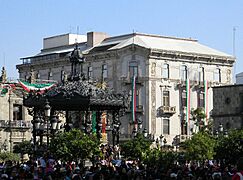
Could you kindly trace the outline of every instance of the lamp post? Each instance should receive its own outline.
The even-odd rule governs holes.
[[[159,137],[160,141],[160,148],[162,148],[163,144],[163,137],[165,137],[161,134]]]
[[[51,108],[47,99],[46,100],[46,101],[44,109],[45,118],[47,127],[47,148],[49,145],[49,123],[48,122],[50,117],[51,109]]]
[[[40,119],[38,115],[36,115],[36,111],[33,119],[32,121],[31,121],[33,125],[33,132],[32,130],[33,135],[33,139],[34,153],[34,157],[37,149],[36,139],[37,135],[37,133],[38,129],[39,131],[40,123]]]
[[[152,142],[154,142],[154,135],[153,134],[149,134],[146,128],[144,128],[143,133],[144,138]]]
[[[218,127],[219,128],[215,130],[215,133],[214,133],[216,137],[222,136],[227,137],[228,137],[228,132],[225,128],[225,131],[224,128],[222,124],[220,123]]]
[[[148,133],[146,128],[144,128],[143,133],[144,137],[147,138],[148,137]]]

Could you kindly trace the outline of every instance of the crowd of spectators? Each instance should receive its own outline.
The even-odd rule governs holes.
[[[169,167],[157,166],[156,165],[148,166],[137,160],[122,159],[120,156],[118,147],[112,147],[108,145],[102,145],[101,148],[103,155],[102,157],[94,157],[91,165],[87,166],[84,161],[78,162],[68,161],[70,162],[61,162],[53,158],[47,152],[44,156],[37,159],[31,159],[23,163],[7,161],[0,164],[0,169],[1,179],[11,179],[26,180],[30,179],[39,180],[78,180],[82,179],[89,180],[121,180],[126,179],[130,180],[157,179],[180,179],[178,180],[189,179],[196,180],[203,179],[207,180],[224,179],[240,179],[240,170],[243,170],[243,159],[239,159],[238,166],[229,164],[220,163],[212,160],[208,160],[203,163],[194,162],[174,163],[173,161]]]

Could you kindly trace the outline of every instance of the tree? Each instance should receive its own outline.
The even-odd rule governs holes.
[[[152,143],[153,142],[147,139],[141,134],[140,133],[133,139],[129,140],[121,145],[121,153],[127,158],[138,159],[142,160],[144,155],[145,155],[148,150],[149,150]]]
[[[229,132],[227,137],[226,137],[222,135],[218,137],[217,142],[217,144],[215,148],[216,155],[215,156],[216,159],[223,160],[227,163],[235,163],[240,158],[238,157],[243,157],[243,130],[232,130],[230,131]]]
[[[200,107],[194,110],[194,109],[191,110],[191,114],[194,121],[195,121],[195,125],[198,127],[199,131],[205,126],[204,119],[206,118],[206,114],[205,113],[204,108]]]
[[[84,133],[77,129],[73,129],[68,132],[63,132],[59,133],[54,137],[52,139],[50,145],[50,151],[54,157],[55,158],[64,161],[76,161],[88,159],[91,159],[93,155],[100,155],[99,145],[99,141],[96,136],[92,134],[88,135]]]
[[[21,141],[23,142],[16,144],[13,148],[13,152],[16,153],[22,154],[21,155],[22,158],[24,154],[28,154],[29,155],[33,154],[33,149],[32,145],[30,141]]]
[[[20,157],[18,156],[19,155],[11,152],[1,152],[0,155],[0,160],[3,161],[19,161],[20,159]]]
[[[182,145],[183,149],[184,148],[187,159],[193,160],[197,160],[202,161],[208,159],[212,159],[215,153],[214,150],[215,144],[215,140],[211,135],[206,132],[201,131],[191,137],[191,139],[185,141]]]

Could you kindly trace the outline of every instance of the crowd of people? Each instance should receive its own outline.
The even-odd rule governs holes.
[[[172,162],[170,166],[166,167],[154,165],[149,166],[137,160],[133,160],[121,159],[120,156],[118,147],[114,147],[107,145],[102,145],[101,148],[103,154],[103,158],[97,157],[94,158],[91,166],[86,166],[84,162],[75,162],[71,161],[67,162],[61,162],[51,157],[51,155],[47,153],[42,157],[35,159],[31,159],[23,163],[7,161],[0,164],[0,169],[1,179],[9,179],[24,180],[28,179],[41,180],[78,180],[82,179],[91,180],[121,180],[126,179],[130,180],[157,179],[180,179],[178,180],[189,179],[195,180],[202,179],[208,180],[223,179],[230,179],[237,180],[242,178],[243,174],[243,158],[239,158],[239,162],[235,165],[227,164],[223,164],[216,161],[208,160],[203,163],[193,162],[176,163]]]

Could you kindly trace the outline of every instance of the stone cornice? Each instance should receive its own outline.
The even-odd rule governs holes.
[[[183,61],[193,62],[193,61],[197,62],[201,62],[220,63],[226,63],[232,66],[235,61],[235,58],[231,56],[222,56],[210,55],[204,54],[190,53],[175,51],[165,51],[154,49],[155,50],[151,50],[151,52],[149,56],[149,58],[158,59],[163,59],[178,61],[178,60]]]

